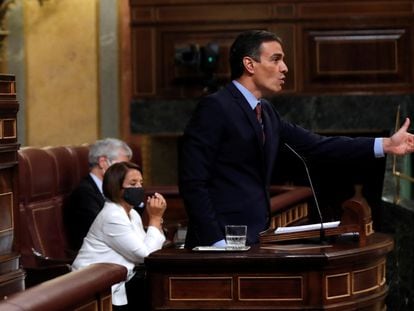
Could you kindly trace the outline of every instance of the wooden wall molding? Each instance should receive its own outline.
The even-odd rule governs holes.
[[[307,3],[299,3],[297,6],[298,18],[310,18],[315,19],[326,18],[330,19],[364,17],[380,17],[387,18],[395,16],[405,17],[413,16],[414,10],[412,1],[365,1],[320,1],[313,3],[305,2]]]
[[[295,17],[295,6],[292,4],[271,4],[249,3],[228,4],[202,4],[186,6],[136,7],[132,9],[132,22],[137,24],[160,23],[175,23],[198,22],[204,20],[210,22],[224,22],[257,21],[292,18]],[[202,12],[202,14],[193,14],[196,12]]]
[[[217,42],[220,47],[219,64],[214,76],[221,86],[229,81],[230,71],[227,63],[229,47],[239,32],[248,29],[265,29],[276,32],[284,41],[285,58],[289,71],[284,89],[284,93],[301,94],[317,94],[326,93],[333,94],[356,93],[409,93],[414,91],[414,63],[410,56],[414,51],[414,1],[374,0],[349,1],[331,0],[286,0],[281,2],[268,0],[255,1],[251,0],[226,1],[186,0],[131,0],[132,65],[133,97],[137,99],[148,98],[193,98],[205,94],[205,86],[199,83],[203,77],[193,68],[185,68],[175,65],[174,54],[176,49],[191,44],[202,46],[210,42]]]

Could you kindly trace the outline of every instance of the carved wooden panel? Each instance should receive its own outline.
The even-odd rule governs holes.
[[[148,97],[157,96],[173,98],[186,98],[199,96],[204,93],[208,92],[207,88],[213,83],[219,86],[230,81],[230,68],[228,62],[229,49],[236,36],[246,29],[241,27],[228,29],[218,32],[210,27],[202,27],[185,28],[181,27],[160,27],[155,34],[152,30],[145,28],[133,33],[133,52],[134,92],[135,97]],[[214,72],[213,81],[209,81],[209,76],[198,69],[190,66],[178,66],[175,59],[176,51],[192,46],[203,47],[210,43],[216,43],[219,47],[219,55],[217,67]],[[294,55],[295,43],[294,39],[295,27],[291,25],[282,25],[275,29],[284,43],[284,51],[286,55],[286,62],[290,71],[286,81],[285,90],[295,91],[295,70]],[[145,40],[146,44],[142,44]],[[261,27],[267,29],[271,28]]]
[[[155,75],[156,68],[155,63],[156,59],[156,52],[154,38],[154,29],[150,28],[132,28],[132,69],[134,74],[133,81],[133,95],[149,96],[153,96],[156,94]]]
[[[304,277],[299,275],[294,275],[292,276],[265,276],[243,277],[238,277],[239,285],[239,300],[256,301],[304,301]],[[275,288],[279,288],[276,292]]]
[[[304,78],[304,89],[325,91],[330,89],[339,90],[345,88],[349,91],[354,91],[372,89],[379,89],[385,85],[399,87],[412,84],[412,62],[406,51],[410,49],[411,41],[410,29],[405,28],[386,29],[342,29],[338,30],[306,29],[304,33],[304,47],[305,65],[303,69],[306,74]]]
[[[231,277],[212,277],[206,276],[204,277],[173,277],[169,278],[169,299],[175,301],[195,300],[198,301],[212,301],[233,300],[233,286]]]
[[[176,50],[191,45],[202,46],[210,42],[217,42],[220,47],[220,60],[214,76],[215,86],[225,84],[231,78],[227,61],[229,47],[238,33],[247,29],[267,29],[275,32],[283,39],[287,65],[289,70],[283,92],[288,93],[337,93],[374,92],[412,92],[414,88],[414,65],[410,57],[413,53],[414,0],[365,0],[361,1],[319,0],[286,0],[282,3],[269,0],[237,0],[230,3],[216,0],[206,1],[184,0],[131,0],[133,83],[133,97],[138,98],[154,97],[161,98],[188,98],[198,97],[211,90],[199,72],[193,68],[183,68],[175,65],[174,56]]]
[[[325,295],[326,299],[335,299],[349,297],[351,296],[351,286],[350,273],[346,272],[348,273],[343,273],[330,275],[326,276],[326,291]]]

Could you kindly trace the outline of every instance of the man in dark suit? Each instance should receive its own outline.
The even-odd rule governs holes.
[[[264,98],[269,98],[282,89],[288,69],[285,63],[281,40],[273,33],[265,31],[246,31],[237,37],[230,50],[230,62],[232,82],[217,92],[206,97],[201,100],[185,130],[181,143],[179,166],[179,181],[180,193],[184,200],[189,220],[185,246],[189,248],[199,245],[225,246],[224,233],[224,225],[248,225],[247,244],[253,244],[259,242],[259,233],[268,228],[270,203],[268,191],[274,164],[280,147],[286,143],[303,156],[308,158],[351,159],[367,159],[384,156],[384,153],[405,154],[414,151],[414,137],[408,133],[409,119],[407,119],[401,129],[389,138],[368,138],[326,137],[320,136],[282,119],[274,107]]]
[[[82,244],[84,238],[97,215],[104,206],[105,200],[102,189],[102,183],[104,174],[110,165],[118,162],[129,161],[132,156],[132,151],[126,143],[120,140],[112,138],[105,139],[96,141],[90,148],[88,158],[90,170],[89,174],[82,180],[76,189],[72,193],[69,198],[69,203],[64,212],[65,225],[68,232],[69,243],[72,250],[78,251]]]

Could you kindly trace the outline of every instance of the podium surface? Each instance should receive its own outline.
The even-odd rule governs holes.
[[[166,248],[151,254],[145,261],[151,288],[151,301],[153,310],[275,310],[386,310],[385,301],[388,289],[386,282],[386,256],[394,247],[393,239],[387,234],[375,233],[368,237],[363,246],[351,236],[337,237],[334,242],[325,245],[315,244],[272,244],[254,245],[246,252],[234,252],[214,251],[198,252],[184,249]]]

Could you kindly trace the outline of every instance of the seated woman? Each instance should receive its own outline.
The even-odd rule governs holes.
[[[147,231],[144,230],[141,218],[134,208],[140,206],[144,199],[144,191],[142,187],[143,178],[140,167],[130,162],[119,162],[109,167],[104,176],[103,183],[103,192],[106,199],[106,203],[92,224],[79,252],[72,265],[72,269],[76,270],[94,263],[116,263],[124,266],[128,269],[127,281],[112,285],[112,303],[115,310],[132,310],[136,308],[143,310],[148,307],[145,301],[138,301],[140,306],[136,306],[136,297],[145,297],[142,292],[142,288],[137,288],[137,284],[142,284],[138,276],[134,277],[136,266],[144,262],[144,258],[153,252],[162,248],[165,238],[162,229],[162,217],[166,208],[166,202],[162,195],[157,193],[147,198],[146,205],[149,221]]]

